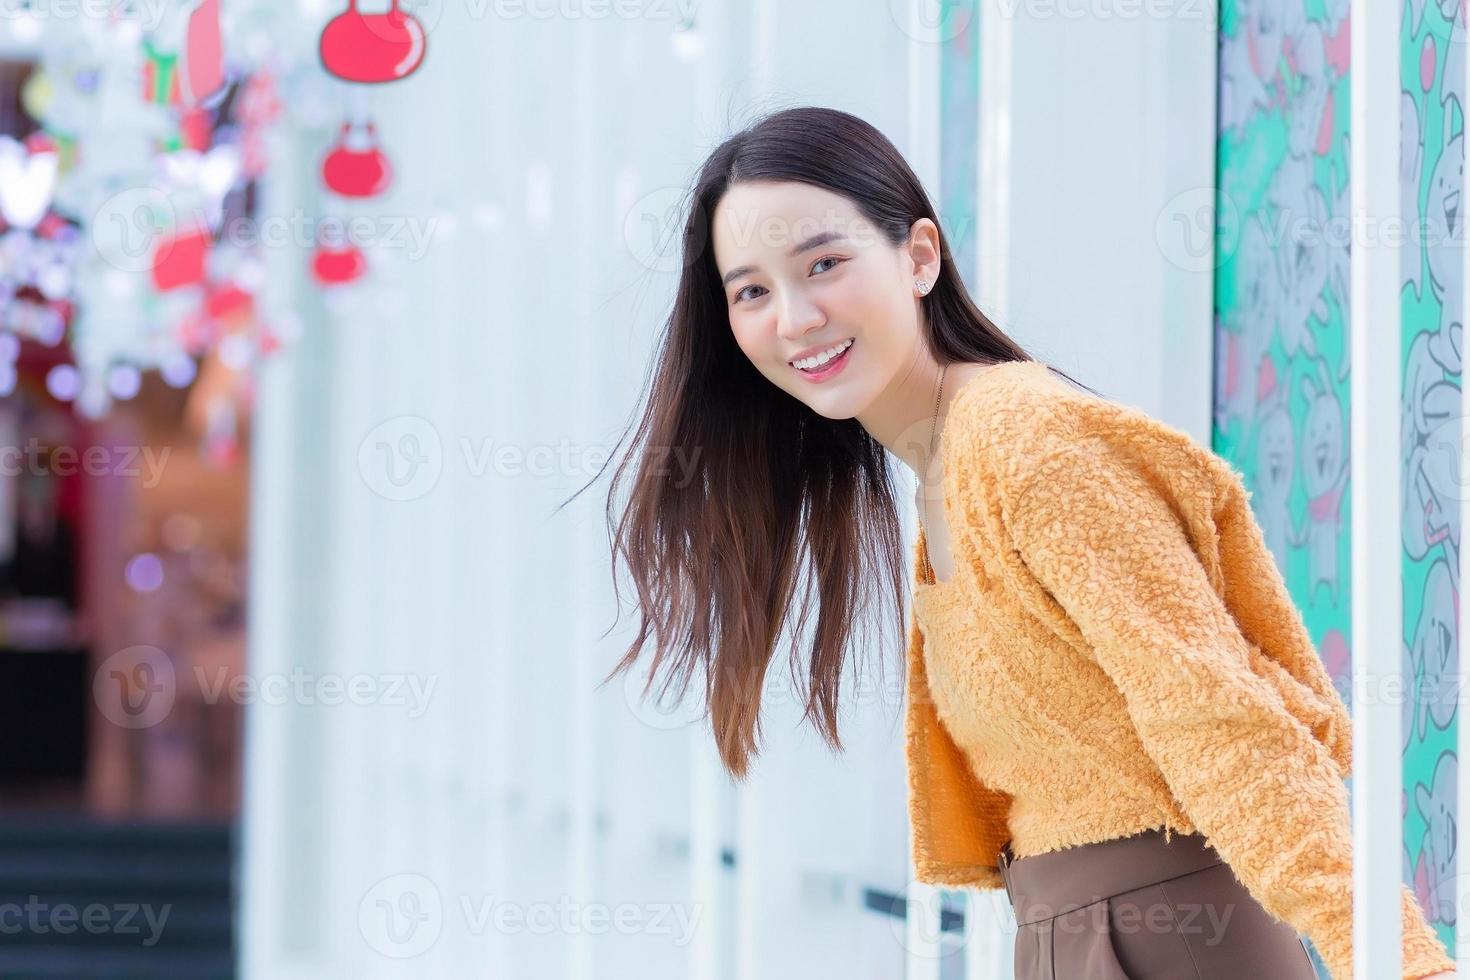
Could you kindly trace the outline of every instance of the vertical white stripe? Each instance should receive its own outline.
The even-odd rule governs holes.
[[[979,149],[977,211],[978,271],[976,289],[982,310],[989,315],[1010,310],[1009,250],[1010,246],[1011,131],[1013,19],[1003,15],[1004,8],[995,0],[986,0],[980,4],[980,50]]]
[[[909,7],[908,52],[908,123],[906,159],[924,186],[936,208],[940,206],[940,79],[941,45],[928,36],[919,3],[914,3]]]
[[[597,680],[594,658],[602,646],[578,640],[570,646],[571,674],[569,715],[571,764],[570,806],[572,834],[569,857],[572,896],[601,897],[596,872],[596,782],[598,763]],[[576,52],[574,130],[576,147],[573,190],[581,220],[590,222],[606,211],[599,206],[608,188],[597,120],[600,107],[598,92],[604,70],[596,39],[606,34],[604,25],[585,15],[574,20],[571,27]],[[572,566],[571,594],[583,598],[575,606],[573,635],[579,638],[593,634],[595,611],[600,612],[602,605],[592,602],[607,571],[599,553],[605,549],[603,540],[594,534],[577,534],[573,539],[577,557]],[[569,427],[593,413],[600,388],[606,340],[598,337],[595,342],[576,344],[575,370],[578,378],[575,392],[570,392],[562,421]],[[576,931],[571,954],[571,976],[577,980],[592,980],[596,975],[596,934],[584,929]],[[603,237],[586,227],[575,235],[576,267],[600,287],[596,274]],[[589,325],[595,321],[594,288],[576,290],[576,323]],[[572,507],[586,503],[585,496]]]
[[[936,208],[942,209],[941,188],[940,112],[941,92],[940,70],[942,47],[935,39],[940,11],[921,0],[909,5],[908,50],[909,121],[907,158]],[[940,980],[940,894],[937,888],[916,882],[910,854],[906,920],[907,980]],[[926,16],[935,20],[934,24],[925,23]]]
[[[1011,182],[1014,17],[1004,16],[1005,7],[992,0],[979,3],[979,138],[976,231],[977,252],[976,293],[983,312],[990,315],[1009,310],[1011,290],[1009,254],[1011,237],[1009,205]],[[972,893],[967,910],[967,975],[969,980],[1004,975],[1013,968],[1015,931],[1001,931],[1000,923],[1015,920],[1004,892]],[[980,921],[970,921],[983,910]]]
[[[1350,265],[1351,433],[1353,736],[1356,749],[1353,784],[1354,876],[1354,976],[1360,980],[1402,975],[1400,892],[1401,709],[1395,700],[1381,696],[1385,681],[1401,671],[1402,617],[1399,481],[1400,357],[1400,251],[1381,244],[1382,232],[1399,207],[1399,53],[1402,4],[1353,0],[1351,43],[1351,213],[1354,217]]]
[[[979,56],[978,153],[975,227],[977,262],[974,279],[976,299],[983,312],[994,317],[1009,309],[1010,295],[1009,264],[1010,230],[1012,65],[1014,17],[1005,16],[1006,6],[995,0],[983,0],[978,5]],[[966,980],[981,980],[1008,975],[1014,968],[1014,916],[1004,892],[970,890],[966,913]],[[1011,923],[1012,929],[1002,930],[1001,923]]]

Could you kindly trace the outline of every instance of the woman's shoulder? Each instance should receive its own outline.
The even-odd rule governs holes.
[[[1185,431],[1130,404],[1115,401],[1075,385],[1040,360],[1007,362],[973,378],[955,396],[945,428],[945,443],[951,444],[961,467],[985,466],[1004,489],[1025,486],[1033,474],[1071,458],[1106,456],[1111,463],[1146,471],[1155,487],[1200,490],[1240,481],[1228,463]]]
[[[1015,476],[1077,438],[1079,434],[1097,423],[1083,417],[1097,413],[1091,402],[1102,402],[1098,396],[1073,386],[1040,360],[1024,360],[999,363],[969,379],[952,399],[942,438],[947,449],[957,453],[964,468],[984,464],[996,467],[1000,473]]]

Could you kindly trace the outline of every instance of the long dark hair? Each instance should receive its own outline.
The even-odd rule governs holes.
[[[797,181],[848,197],[895,247],[907,241],[916,219],[940,221],[919,180],[891,142],[870,124],[844,111],[799,106],[769,113],[720,144],[700,167],[683,231],[681,276],[635,435],[610,484],[607,512],[614,556],[626,560],[638,598],[641,626],[626,654],[602,683],[633,666],[651,635],[655,646],[645,696],[661,666],[672,660],[660,697],[677,681],[682,699],[697,668],[701,668],[719,756],[733,778],[743,779],[758,748],[761,697],[778,636],[793,617],[798,637],[809,620],[815,583],[817,619],[801,698],[825,741],[839,752],[838,712],[845,651],[863,614],[879,609],[874,592],[890,598],[902,638],[908,570],[888,453],[855,419],[825,419],[761,375],[735,343],[709,233],[716,207],[733,184],[743,181]],[[988,319],[968,296],[941,228],[939,277],[923,299],[929,348],[938,363],[1035,360]],[[627,506],[613,528],[616,491],[630,466],[635,467]],[[790,661],[794,683],[799,665],[795,638]]]

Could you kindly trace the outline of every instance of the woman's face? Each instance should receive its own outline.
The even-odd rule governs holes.
[[[734,183],[715,209],[711,239],[731,327],[740,349],[763,375],[827,419],[855,418],[914,362],[920,338],[916,277],[933,281],[938,267],[937,234],[929,235],[932,222],[922,218],[910,243],[895,249],[847,198],[822,188],[789,180]]]

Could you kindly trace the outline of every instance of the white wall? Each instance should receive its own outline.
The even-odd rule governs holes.
[[[413,976],[774,978],[804,976],[939,975],[922,941],[861,906],[864,886],[910,894],[900,704],[880,703],[848,712],[846,755],[833,760],[788,699],[767,707],[765,750],[749,783],[735,791],[717,766],[706,728],[659,717],[616,684],[593,691],[630,636],[627,613],[614,634],[600,484],[553,518],[551,508],[589,477],[627,419],[675,283],[668,269],[649,268],[645,230],[679,199],[703,154],[756,107],[812,101],[858,112],[890,135],[935,189],[937,50],[894,19],[904,6],[762,2],[700,4],[705,57],[689,64],[673,58],[667,20],[471,17],[475,5],[442,4],[420,74],[369,99],[400,176],[388,199],[363,213],[436,221],[422,257],[385,246],[376,286],[353,302],[330,301],[303,279],[298,252],[272,254],[274,287],[307,321],[298,348],[272,362],[260,391],[254,481],[251,670],[434,684],[421,718],[402,705],[254,705],[249,708],[243,926],[244,977]],[[1025,345],[1091,382],[1197,428],[1209,417],[1209,273],[1180,270],[1153,241],[1154,218],[1176,193],[1207,184],[1212,170],[1212,37],[1185,25],[1005,18],[986,7],[981,300]],[[555,903],[562,898],[644,917],[666,911],[699,916],[694,943],[679,945],[666,933],[496,931],[493,903]],[[274,213],[319,212],[314,166],[328,127],[287,138],[266,205]],[[498,473],[488,450],[571,449],[571,462],[541,476]],[[970,940],[1002,968],[1009,948],[994,934]]]
[[[387,199],[359,213],[438,220],[422,258],[385,247],[375,286],[354,301],[329,301],[301,276],[299,253],[273,255],[276,288],[307,320],[302,343],[271,366],[260,391],[253,523],[252,672],[306,672],[436,684],[422,718],[399,706],[252,705],[249,713],[243,932],[245,977],[409,975],[769,977],[822,974],[887,977],[903,967],[902,931],[861,906],[862,885],[903,888],[907,842],[898,704],[878,705],[847,723],[848,755],[835,761],[808,730],[795,731],[796,706],[773,704],[766,717],[767,749],[750,783],[737,794],[719,769],[705,727],[672,725],[616,684],[593,691],[631,636],[629,615],[605,638],[614,617],[601,506],[605,480],[555,517],[551,508],[590,477],[626,421],[675,285],[671,272],[648,267],[645,215],[664,221],[707,150],[747,116],[750,101],[829,103],[862,114],[903,143],[908,41],[883,5],[844,14],[839,32],[825,5],[699,5],[706,57],[688,64],[673,57],[668,20],[474,19],[465,5],[444,4],[420,73],[369,100],[400,177]],[[563,898],[636,915],[699,915],[694,943],[652,930],[633,935],[476,927],[486,902],[553,903]],[[286,139],[267,207],[274,213],[337,207],[316,194],[314,167],[331,125]],[[570,462],[543,476],[497,473],[489,450],[570,448]],[[409,933],[411,902],[428,916]],[[737,853],[733,871],[719,863],[724,847]]]
[[[983,0],[982,60],[981,287],[978,298],[999,324],[1032,351],[1106,394],[1132,403],[1185,429],[1209,446],[1213,347],[1213,217],[1215,152],[1216,28],[1207,3],[1135,4],[1067,0]],[[1168,17],[1146,15],[1166,5],[1175,9]]]

